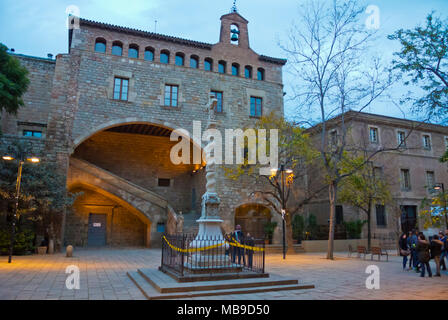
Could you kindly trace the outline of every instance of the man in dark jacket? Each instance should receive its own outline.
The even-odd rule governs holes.
[[[446,232],[445,235],[441,230],[439,233],[439,239],[443,244],[441,258],[441,264],[442,270],[446,271],[447,270],[445,262],[445,258],[448,257],[448,245],[447,236]]]
[[[423,233],[420,233],[418,237],[418,242],[416,246],[416,250],[421,269],[421,277],[424,277],[425,273],[425,267],[427,268],[429,277],[432,277],[432,274],[431,269],[429,264],[430,258],[430,246]]]
[[[409,245],[410,245],[411,252],[413,263],[413,267],[416,272],[419,272],[419,263],[418,256],[416,248],[418,241],[418,232],[417,230],[413,230],[412,232],[412,236],[410,237],[410,241]]]
[[[233,241],[240,244],[244,243],[244,235],[242,231],[241,232],[241,227],[240,225],[236,225],[235,230],[236,231],[232,232],[231,237],[232,241]],[[232,262],[235,263],[236,257],[237,255],[238,257],[238,264],[241,264],[241,257],[243,257],[243,263],[245,263],[244,249],[240,247],[234,246],[233,245],[233,249]]]
[[[430,247],[431,253],[431,259],[434,259],[436,266],[436,276],[440,277],[440,258],[442,251],[443,246],[443,242],[439,240],[439,239],[438,235],[434,235],[432,239]]]
[[[255,245],[255,241],[254,237],[251,236],[250,233],[247,233],[245,239],[245,243],[247,246],[254,247]],[[251,268],[252,268],[253,262],[253,250],[249,249],[246,249],[248,263],[248,267]]]

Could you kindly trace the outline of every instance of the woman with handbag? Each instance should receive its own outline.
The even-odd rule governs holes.
[[[409,270],[405,268],[407,263],[407,258],[410,253],[409,247],[406,234],[407,233],[403,233],[400,237],[399,241],[400,255],[401,256],[403,257],[403,270]]]

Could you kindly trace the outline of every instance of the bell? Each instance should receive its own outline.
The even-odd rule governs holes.
[[[231,41],[238,41],[238,35],[236,34],[232,34],[231,39]]]

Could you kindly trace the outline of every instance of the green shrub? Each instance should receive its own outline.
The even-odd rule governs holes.
[[[348,235],[348,239],[360,239],[361,237],[362,229],[365,223],[367,223],[367,220],[353,220],[355,221],[351,221],[343,222],[345,228]]]
[[[264,230],[266,238],[267,239],[268,239],[271,244],[272,240],[272,239],[274,231],[277,226],[277,222],[267,222],[264,226]]]
[[[33,243],[34,243],[35,234],[32,230],[26,229],[15,234],[15,241],[13,249],[13,255],[22,255],[26,254],[33,253],[35,248]],[[9,253],[10,237],[10,232],[6,229],[2,229],[0,232],[0,255],[5,255]]]
[[[304,231],[305,229],[305,222],[303,216],[299,215],[295,215],[293,219],[292,224],[293,238],[297,240],[302,240]]]

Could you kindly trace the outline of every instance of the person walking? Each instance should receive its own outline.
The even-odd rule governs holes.
[[[448,260],[448,248],[447,233],[444,234],[442,231],[439,231],[439,239],[443,244],[442,251],[440,259],[441,267],[441,269],[445,271],[447,270],[446,265],[445,258],[447,258]]]
[[[237,243],[238,244],[244,243],[244,235],[242,231],[241,232],[241,227],[240,225],[236,225],[235,230],[236,231],[232,232],[231,237],[232,241]],[[236,257],[238,257],[238,264],[241,264],[241,258],[243,258],[243,264],[245,261],[244,252],[243,248],[237,246],[233,246],[233,250],[232,261],[234,264],[236,260]]]
[[[440,271],[440,266],[441,266],[440,262],[440,258],[442,251],[443,246],[443,242],[439,240],[439,239],[438,235],[434,235],[431,241],[430,249],[431,253],[431,259],[434,259],[436,266],[436,274],[435,276],[439,277],[441,276]]]
[[[406,270],[407,261],[408,257],[410,254],[407,236],[406,237],[406,233],[403,233],[400,238],[399,240],[400,256],[404,257],[403,258],[403,270]]]
[[[425,266],[429,274],[427,275],[432,278],[432,273],[429,262],[430,260],[430,245],[428,241],[426,239],[423,233],[420,233],[418,237],[418,241],[416,247],[416,251],[418,256],[418,260],[420,264],[421,269],[421,273],[420,276],[423,277],[425,276]]]
[[[418,273],[419,271],[419,261],[416,246],[417,248],[418,240],[418,231],[413,229],[412,234],[410,241],[410,247],[412,256],[413,264],[414,271]]]
[[[248,268],[252,268],[253,262],[253,252],[255,252],[251,249],[246,249],[247,256]],[[245,239],[245,243],[247,246],[254,247],[255,243],[255,241],[254,237],[252,237],[250,233],[247,233]]]
[[[410,254],[409,255],[409,270],[412,270],[413,266],[413,254],[411,248],[411,239],[413,234],[411,230],[410,232],[409,230],[407,239],[407,243],[409,250]]]

